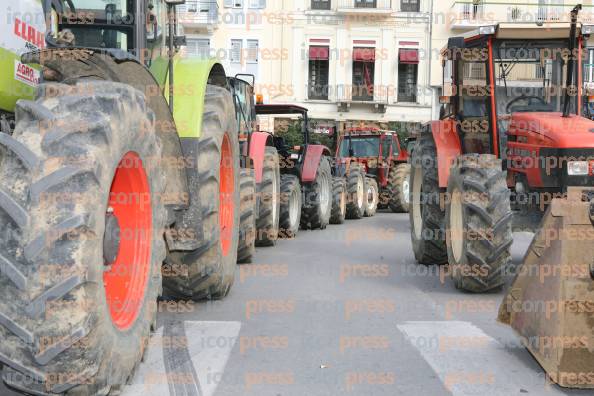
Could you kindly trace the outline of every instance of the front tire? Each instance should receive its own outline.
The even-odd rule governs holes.
[[[481,293],[503,286],[505,270],[511,261],[510,249],[513,242],[512,231],[512,214],[510,202],[510,195],[501,161],[494,156],[473,154],[459,157],[458,164],[452,168],[448,186],[449,203],[446,207],[446,225],[447,247],[450,272],[457,288],[470,292]]]
[[[342,224],[345,222],[346,212],[346,180],[341,177],[335,177],[333,180],[333,196],[332,213],[330,221],[331,224]]]
[[[167,295],[178,298],[195,300],[223,298],[227,295],[234,281],[239,235],[240,199],[239,183],[240,173],[238,136],[234,114],[234,105],[230,94],[226,89],[216,86],[208,85],[205,100],[202,133],[198,145],[197,166],[199,174],[200,191],[199,196],[201,207],[204,235],[203,246],[191,252],[170,252],[167,259],[177,268],[181,268],[180,273],[164,278],[164,284]]]
[[[300,182],[298,176],[287,174],[283,174],[281,177],[281,189],[280,224],[280,228],[279,235],[284,238],[293,238],[296,236],[299,229],[302,211],[302,194]]]
[[[306,229],[325,229],[329,223],[332,209],[332,177],[330,163],[327,157],[322,157],[317,172],[316,177],[314,181],[303,186],[304,197],[301,220],[301,228]]]
[[[255,252],[256,222],[255,214],[256,210],[256,186],[254,173],[253,169],[242,169],[240,179],[240,233],[239,237],[237,262],[241,264],[251,263]]]
[[[408,213],[410,209],[410,182],[411,166],[408,164],[401,164],[391,168],[389,173],[388,180],[389,185],[388,188],[390,192],[390,198],[389,205],[391,210],[395,213]]]
[[[378,207],[379,197],[379,191],[377,182],[375,179],[367,178],[366,181],[367,190],[366,196],[366,200],[365,217],[371,217],[375,216]]]
[[[418,141],[412,157],[411,180],[411,203],[410,212],[411,236],[414,254],[417,261],[422,264],[431,265],[435,264],[439,265],[447,263],[447,252],[445,240],[445,212],[441,210],[440,202],[443,191],[439,186],[437,164],[437,152],[431,133],[424,133]]]
[[[364,216],[365,210],[365,193],[366,189],[365,182],[365,171],[362,165],[352,161],[349,168],[347,178],[347,212],[346,219],[360,219]]]
[[[16,110],[17,125],[13,136],[0,135],[0,222],[3,232],[0,238],[0,333],[4,383],[27,394],[101,395],[120,389],[133,374],[142,357],[156,319],[156,301],[161,289],[161,266],[165,256],[164,231],[166,215],[162,201],[165,179],[153,161],[161,156],[161,145],[154,131],[154,114],[146,107],[144,94],[124,84],[99,81],[79,81],[75,86],[60,84],[42,85],[36,102],[19,101]],[[59,373],[66,375],[61,380],[55,375]]]
[[[256,245],[260,247],[273,246],[278,238],[279,228],[279,220],[280,204],[279,200],[280,190],[280,175],[279,158],[277,150],[273,147],[266,147],[263,168],[262,181],[257,186],[257,197],[259,197],[259,212],[257,218],[257,226]]]

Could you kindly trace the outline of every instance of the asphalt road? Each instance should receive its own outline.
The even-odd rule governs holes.
[[[584,395],[590,392],[564,390],[548,382],[542,370],[511,330],[495,321],[503,292],[481,295],[459,293],[448,278],[441,276],[437,267],[418,266],[414,261],[410,244],[408,216],[380,212],[375,218],[351,221],[342,226],[331,226],[325,231],[300,232],[296,240],[278,242],[275,248],[258,249],[254,264],[238,267],[236,283],[226,300],[190,305],[161,304],[158,330],[132,385],[124,388],[123,396],[148,396],[251,395],[255,396],[352,395]],[[514,263],[520,262],[531,238],[530,234],[515,234]],[[0,395],[10,394],[0,388]]]

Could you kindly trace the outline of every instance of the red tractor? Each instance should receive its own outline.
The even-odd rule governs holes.
[[[447,262],[456,287],[470,292],[485,292],[502,286],[505,282],[504,273],[511,261],[512,223],[537,230],[550,201],[576,187],[580,191],[594,185],[594,122],[581,116],[584,44],[593,28],[577,25],[578,6],[572,12],[572,23],[548,23],[544,26],[534,23],[504,23],[483,27],[462,37],[451,38],[443,52],[443,94],[440,120],[427,124],[418,141],[412,157],[410,222],[414,252],[418,262],[426,264],[443,264]],[[584,201],[592,198],[591,193],[584,193]]]
[[[359,172],[356,166],[362,166],[363,172],[366,176],[365,215],[370,216],[374,214],[377,207],[384,208],[388,207],[395,212],[408,212],[409,206],[409,179],[410,175],[409,154],[405,146],[396,132],[369,128],[352,128],[347,130],[345,134],[338,139],[336,157],[337,175],[347,175],[348,181],[356,177],[351,174],[353,169],[356,176]],[[357,199],[349,199],[348,213],[353,218],[357,218]],[[349,182],[347,192],[350,197],[356,197],[356,187],[354,182]]]
[[[339,223],[344,220],[346,208],[346,194],[341,180],[334,180],[332,174],[330,151],[327,147],[319,144],[313,144],[310,137],[308,112],[306,108],[294,105],[266,104],[257,104],[255,108],[256,115],[263,116],[296,116],[300,118],[300,129],[289,134],[290,129],[275,132],[274,143],[280,156],[281,169],[280,222],[281,236],[288,237],[294,237],[300,227],[304,229],[324,229],[330,222]]]
[[[258,130],[256,117],[254,92],[253,88],[255,80],[253,75],[240,75],[227,79],[235,104],[235,110],[239,132],[241,173],[240,184],[240,230],[238,250],[238,263],[245,263],[250,262],[255,251],[255,246],[273,246],[279,235],[280,203],[280,162],[278,153],[275,147],[272,134]]]

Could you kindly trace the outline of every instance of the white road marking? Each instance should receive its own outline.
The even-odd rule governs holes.
[[[229,357],[238,338],[242,323],[234,321],[217,322],[189,321],[185,323],[185,332],[188,340],[164,340],[162,327],[151,337],[150,346],[145,356],[145,360],[139,367],[132,384],[123,389],[122,396],[147,396],[154,395],[165,396],[170,394],[166,369],[163,360],[163,347],[177,348],[182,347],[186,344],[199,380],[202,391],[202,396],[213,396],[222,377]],[[174,378],[169,378],[170,381],[184,381],[184,378],[175,378],[175,373],[168,373]]]
[[[497,341],[469,322],[453,321],[422,321],[418,322],[408,322],[397,326],[407,339],[418,351],[439,377],[446,388],[455,396],[481,395],[500,396],[527,394],[558,394],[557,389],[550,387],[546,387],[544,374],[535,372]]]

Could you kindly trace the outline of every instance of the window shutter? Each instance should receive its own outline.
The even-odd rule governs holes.
[[[233,63],[240,63],[241,61],[242,44],[242,40],[232,40],[231,42],[231,46],[230,61]]]
[[[258,61],[258,54],[259,44],[258,40],[247,40],[247,61],[251,63],[257,63]]]

